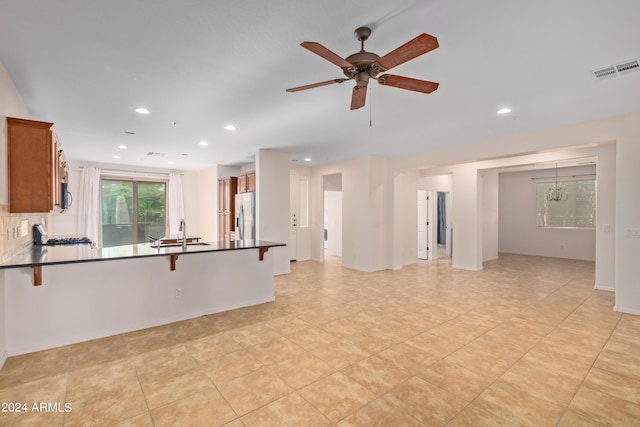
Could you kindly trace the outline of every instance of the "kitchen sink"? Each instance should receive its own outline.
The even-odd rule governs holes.
[[[187,243],[187,246],[210,246],[210,244],[209,243],[199,242],[190,242],[192,243]],[[177,247],[182,246],[182,243],[171,243],[169,244],[161,244],[159,247],[173,247]],[[158,245],[153,244],[152,243],[152,247],[158,247]]]

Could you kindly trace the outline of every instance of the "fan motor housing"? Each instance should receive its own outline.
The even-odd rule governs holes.
[[[371,52],[361,51],[348,56],[345,60],[353,65],[357,69],[354,71],[347,69],[343,69],[344,74],[349,78],[352,78],[362,72],[366,72],[370,77],[375,77],[380,71],[374,69],[372,65],[380,58],[380,56]]]

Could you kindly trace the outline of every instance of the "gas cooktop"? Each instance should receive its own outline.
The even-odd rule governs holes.
[[[42,243],[42,245],[65,245],[88,244],[92,244],[92,241],[87,237],[61,237],[57,238],[50,238],[45,242]]]

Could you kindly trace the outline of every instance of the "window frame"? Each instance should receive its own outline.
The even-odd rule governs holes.
[[[134,201],[132,204],[132,216],[133,220],[131,225],[132,231],[132,244],[146,243],[138,241],[138,183],[163,183],[165,188],[164,195],[165,214],[164,221],[164,234],[167,235],[169,231],[169,221],[168,217],[169,205],[168,191],[169,187],[169,178],[144,176],[131,176],[107,173],[100,176],[100,227],[101,239],[104,245],[104,224],[102,216],[103,198],[103,182],[108,181],[133,182],[132,195]]]
[[[558,186],[571,183],[580,182],[593,182],[593,195],[594,199],[593,214],[593,225],[589,226],[567,225],[547,225],[541,224],[541,208],[540,185],[547,185],[556,183],[555,179],[548,178],[540,179],[535,179],[536,215],[536,226],[541,229],[565,229],[588,230],[595,230],[597,227],[597,177],[595,176],[584,176],[566,177],[557,180]],[[574,214],[573,219],[575,225],[575,216]]]

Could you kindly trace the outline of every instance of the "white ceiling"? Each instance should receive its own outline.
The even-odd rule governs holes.
[[[258,148],[286,150],[298,161],[310,156],[314,165],[369,155],[396,157],[640,109],[640,71],[598,82],[591,71],[640,57],[639,0],[541,0],[537,1],[489,0],[338,1],[332,0],[189,0],[91,0],[0,0],[0,61],[8,71],[34,119],[54,122],[69,159],[182,169],[198,169],[214,164],[242,164],[252,161]],[[299,46],[302,41],[316,41],[343,57],[360,50],[352,31],[365,24],[374,30],[365,48],[382,56],[424,31],[439,38],[440,48],[393,69],[392,73],[441,83],[437,91],[428,95],[372,84],[365,109],[349,111],[352,82],[286,94],[286,88],[342,77],[341,69]],[[495,112],[504,105],[514,109],[510,115],[498,116]],[[152,112],[145,117],[133,112],[142,105]],[[223,129],[230,122],[238,128],[234,133]],[[197,144],[203,139],[210,143],[205,149]],[[166,155],[149,157],[148,151]]]

